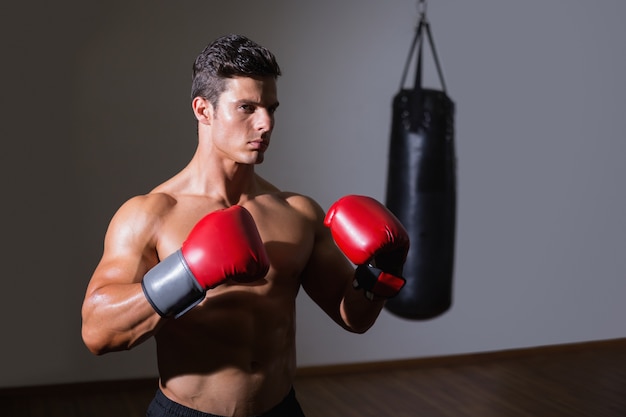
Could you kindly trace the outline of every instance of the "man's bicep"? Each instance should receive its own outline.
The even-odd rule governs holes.
[[[127,217],[118,211],[112,220],[106,234],[102,257],[89,282],[82,308],[82,334],[84,342],[91,351],[98,354],[131,348],[153,334],[158,324],[158,316],[144,296],[140,283],[143,276],[156,262],[156,253],[152,247],[150,233],[139,223],[133,221],[136,217]]]
[[[104,239],[104,245],[102,257],[95,270],[91,280],[90,287],[99,287],[109,284],[126,284],[139,282],[145,273],[157,263],[157,256],[154,244],[153,227],[144,215],[138,214],[131,204],[126,204],[116,213],[110,223]]]

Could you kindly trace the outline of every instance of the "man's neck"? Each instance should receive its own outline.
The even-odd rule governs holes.
[[[258,183],[254,165],[250,165],[238,164],[232,161],[221,161],[217,163],[209,161],[203,161],[199,158],[193,158],[186,170],[185,169],[190,191],[197,194],[215,198],[223,201],[225,205],[230,205],[239,204],[253,197],[258,191]]]

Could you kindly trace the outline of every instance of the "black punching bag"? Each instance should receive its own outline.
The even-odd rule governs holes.
[[[394,97],[393,104],[386,200],[386,205],[401,221],[409,233],[410,247],[403,273],[407,283],[397,296],[387,301],[386,308],[395,315],[409,319],[429,319],[440,315],[449,309],[452,303],[452,290],[456,220],[456,160],[454,144],[454,103],[446,94],[444,82],[428,23],[422,15],[404,70],[400,90]],[[422,49],[424,33],[427,35],[442,86],[443,91],[422,88]],[[415,85],[412,89],[404,89],[408,67],[417,46]]]

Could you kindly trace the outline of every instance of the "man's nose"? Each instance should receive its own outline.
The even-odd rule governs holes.
[[[257,130],[266,131],[270,131],[273,129],[274,119],[273,115],[266,109],[258,109],[256,116],[256,126]]]

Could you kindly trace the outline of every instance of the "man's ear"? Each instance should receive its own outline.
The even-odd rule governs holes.
[[[192,106],[193,112],[195,116],[199,123],[210,125],[212,120],[213,111],[213,107],[209,101],[201,97],[195,97],[192,101]]]

